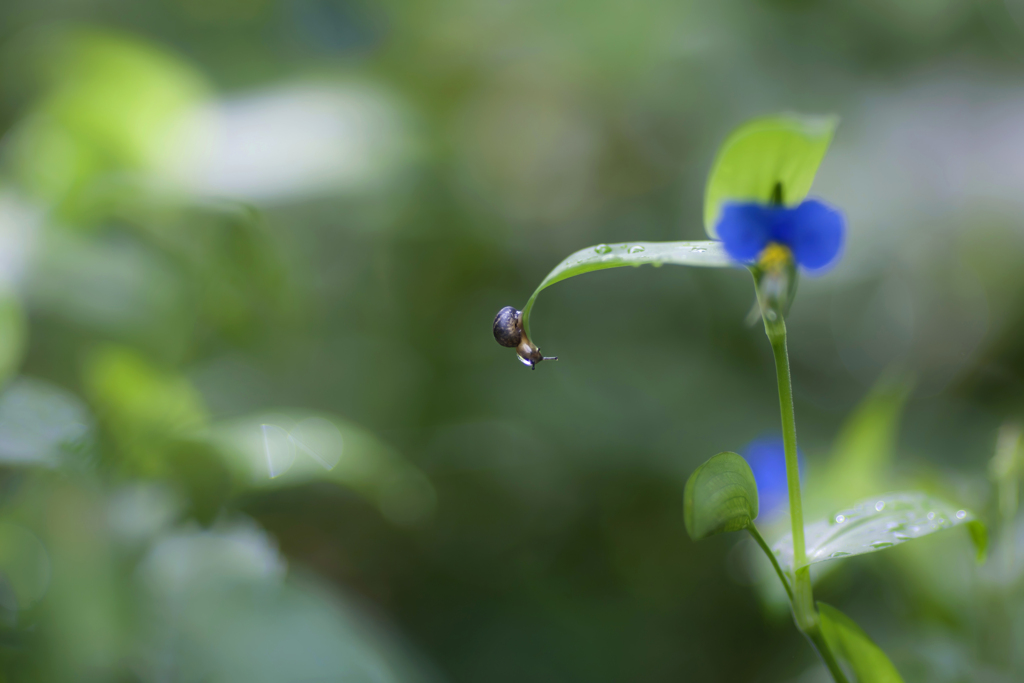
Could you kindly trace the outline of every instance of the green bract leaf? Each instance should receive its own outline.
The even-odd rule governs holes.
[[[681,241],[677,242],[635,242],[612,244],[603,244],[579,250],[565,259],[549,273],[533,293],[523,310],[522,315],[524,330],[530,335],[529,316],[535,301],[540,292],[551,285],[575,276],[602,269],[630,266],[671,264],[704,267],[732,267],[736,265],[728,256],[719,241]]]
[[[756,482],[748,464],[741,456],[732,452],[723,452],[712,457],[693,472],[686,484],[684,496],[684,512],[686,528],[691,538],[697,540],[719,533],[742,530],[751,524],[758,514],[758,499]]]
[[[945,529],[977,521],[971,512],[951,505],[921,492],[899,492],[880,495],[863,501],[851,508],[832,515],[829,519],[808,525],[805,530],[807,565],[837,558],[874,552]],[[800,567],[793,567],[792,535],[787,535],[772,547],[781,565],[791,572]]]
[[[855,677],[855,683],[902,683],[903,679],[886,655],[855,622],[835,608],[823,603],[817,602],[823,634],[830,648],[839,660]]]
[[[772,199],[776,185],[781,185],[783,202],[787,205],[799,204],[809,192],[818,168],[828,148],[839,120],[835,116],[812,117],[785,115],[758,119],[747,123],[732,133],[719,150],[706,186],[704,217],[706,231],[710,237],[717,237],[716,227],[723,202],[768,202]]]

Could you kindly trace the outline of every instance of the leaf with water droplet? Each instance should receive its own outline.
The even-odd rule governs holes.
[[[529,323],[531,311],[540,292],[549,286],[578,275],[604,269],[629,266],[669,264],[702,267],[739,267],[728,256],[719,241],[683,241],[679,242],[636,242],[612,244],[602,244],[577,251],[566,258],[548,274],[533,293],[522,311],[522,321],[527,334],[532,339]]]
[[[717,237],[716,228],[723,204],[730,202],[753,202],[770,203],[777,184],[782,190],[782,199],[786,205],[798,205],[809,192],[818,168],[829,146],[838,122],[835,116],[809,117],[786,115],[756,119],[745,124],[733,132],[720,148],[706,184],[704,215],[706,232],[712,237]]]
[[[732,452],[724,452],[716,455],[697,468],[688,479],[684,494],[684,512],[686,528],[691,538],[697,540],[716,534],[741,530],[749,526],[758,515],[757,485],[750,467],[742,457]]]
[[[850,683],[904,683],[898,671],[886,655],[854,621],[835,608],[819,601],[817,605],[820,615],[822,632],[830,649],[843,666],[855,675]]]
[[[807,564],[813,564],[835,558],[878,551],[945,529],[964,524],[978,526],[982,531],[976,531],[970,526],[972,539],[980,549],[983,542],[984,526],[968,511],[921,492],[896,492],[873,497],[820,521],[807,525],[805,529]],[[783,567],[790,571],[800,568],[793,566],[792,535],[788,534],[772,547]],[[979,558],[984,555],[979,550]]]

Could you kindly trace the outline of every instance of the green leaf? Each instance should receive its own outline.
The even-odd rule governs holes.
[[[684,495],[684,512],[686,528],[691,538],[696,541],[711,535],[741,530],[749,526],[758,515],[758,498],[756,482],[748,464],[741,456],[732,452],[722,452],[711,458],[694,471],[687,482]]]
[[[728,256],[719,241],[682,241],[678,242],[635,242],[597,245],[577,251],[565,259],[549,273],[533,293],[522,312],[522,318],[525,331],[530,337],[529,316],[535,301],[542,290],[554,284],[575,276],[598,270],[627,266],[672,264],[702,267],[733,267],[737,265]]]
[[[717,238],[716,227],[723,203],[732,201],[747,202],[754,201],[768,203],[772,198],[777,184],[781,185],[783,202],[788,205],[799,204],[809,192],[818,168],[829,146],[839,119],[833,116],[811,117],[784,115],[758,119],[748,122],[732,133],[719,150],[706,186],[704,218],[706,232],[710,237]]]
[[[851,508],[837,513],[822,521],[805,526],[807,565],[838,558],[868,553],[889,548],[907,541],[960,525],[977,521],[972,513],[920,492],[899,492],[885,494],[864,500]],[[789,571],[801,568],[793,566],[792,535],[788,534],[772,547],[781,565]]]
[[[967,527],[976,550],[976,559],[978,563],[983,563],[987,557],[988,543],[988,533],[987,528],[984,523],[976,520],[968,523]]]
[[[832,508],[837,498],[857,500],[869,496],[873,492],[886,489],[904,407],[913,383],[907,378],[885,378],[878,383],[845,420],[835,440],[827,469],[818,477],[812,478],[808,487],[815,496],[805,505],[822,514]]]
[[[821,619],[823,635],[830,648],[837,658],[855,677],[855,683],[902,683],[903,679],[895,667],[886,655],[855,622],[838,610],[822,602],[817,603]]]

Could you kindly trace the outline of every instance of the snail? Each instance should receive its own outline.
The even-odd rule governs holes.
[[[536,346],[529,340],[522,326],[522,315],[520,311],[510,306],[506,306],[499,311],[494,320],[493,331],[496,341],[502,346],[516,349],[520,361],[533,369],[541,360],[558,360],[558,357],[544,357]]]

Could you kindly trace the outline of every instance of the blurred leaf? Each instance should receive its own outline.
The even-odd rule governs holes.
[[[185,377],[154,367],[141,355],[128,348],[109,346],[94,352],[88,359],[83,373],[86,390],[102,421],[133,468],[142,473],[152,475],[166,471],[163,449],[173,437],[185,436],[205,426],[206,412],[201,397]]]
[[[20,303],[11,295],[0,295],[0,384],[4,383],[18,369],[24,354],[27,338],[27,325]]]
[[[691,538],[696,541],[714,534],[742,530],[751,524],[758,514],[758,503],[757,486],[750,467],[742,457],[732,452],[723,452],[714,456],[696,469],[687,481],[684,494],[684,511],[686,527]]]
[[[817,602],[824,636],[830,648],[842,664],[846,664],[857,678],[850,683],[902,683],[903,680],[895,667],[885,654],[856,623],[838,610],[822,602]]]
[[[634,242],[593,246],[578,251],[572,254],[550,272],[533,293],[523,310],[523,326],[529,336],[529,316],[535,301],[542,290],[558,282],[593,271],[626,266],[673,264],[703,267],[732,267],[737,266],[727,255],[718,241],[687,241],[683,242]]]
[[[898,492],[884,494],[861,502],[851,508],[835,514],[828,519],[808,525],[805,530],[808,565],[832,559],[878,551],[939,531],[975,521],[975,516],[969,511],[957,508],[922,492]],[[772,547],[783,567],[791,571],[800,567],[793,567],[792,535],[788,534]]]
[[[197,72],[174,56],[135,37],[117,33],[81,29],[49,32],[36,53],[42,55],[40,69],[45,75],[46,94],[13,139],[14,160],[19,177],[39,198],[65,204],[62,217],[66,220],[78,219],[75,195],[89,183],[113,172],[153,170],[166,165],[182,152],[180,141],[183,119],[206,96],[207,86]]]
[[[25,527],[4,520],[0,525],[0,606],[11,611],[24,610],[30,607],[45,594],[49,586],[51,575],[50,559],[45,547],[37,536]]]
[[[895,450],[901,416],[911,389],[911,383],[905,380],[899,381],[883,380],[878,383],[844,422],[834,443],[830,461],[820,481],[816,481],[807,488],[815,493],[811,508],[821,510],[828,502],[856,500],[870,495],[872,491],[884,490],[887,472]]]
[[[409,683],[434,680],[400,641],[384,629],[378,614],[371,619],[358,605],[309,576],[299,579],[287,576],[287,561],[278,551],[274,539],[251,524],[237,523],[206,531],[180,530],[161,537],[140,564],[134,579],[159,626],[136,633],[137,657],[147,675],[142,680],[161,680],[157,674],[173,666],[174,680],[189,681],[209,680],[278,683],[284,681],[341,681],[387,683]]]
[[[968,522],[967,527],[976,550],[976,560],[980,563],[984,562],[987,556],[988,548],[988,531],[986,525],[978,520]]]
[[[260,414],[215,425],[209,438],[228,456],[229,465],[243,486],[255,488],[277,488],[302,485],[314,481],[334,481],[374,501],[386,519],[400,525],[417,525],[431,516],[435,502],[435,492],[431,483],[421,471],[367,430],[339,418],[308,414],[283,412],[272,414]]]
[[[838,118],[833,116],[815,117],[785,115],[758,119],[748,122],[733,132],[719,150],[706,185],[704,213],[705,229],[709,236],[717,238],[716,227],[723,203],[753,201],[768,203],[771,199],[776,185],[781,184],[784,203],[788,205],[798,205],[809,192],[818,168],[828,148],[838,123]]]
[[[55,466],[61,463],[62,456],[75,450],[90,431],[92,420],[84,404],[73,394],[42,381],[28,378],[17,378],[0,395],[0,462],[10,465],[29,464]]]

